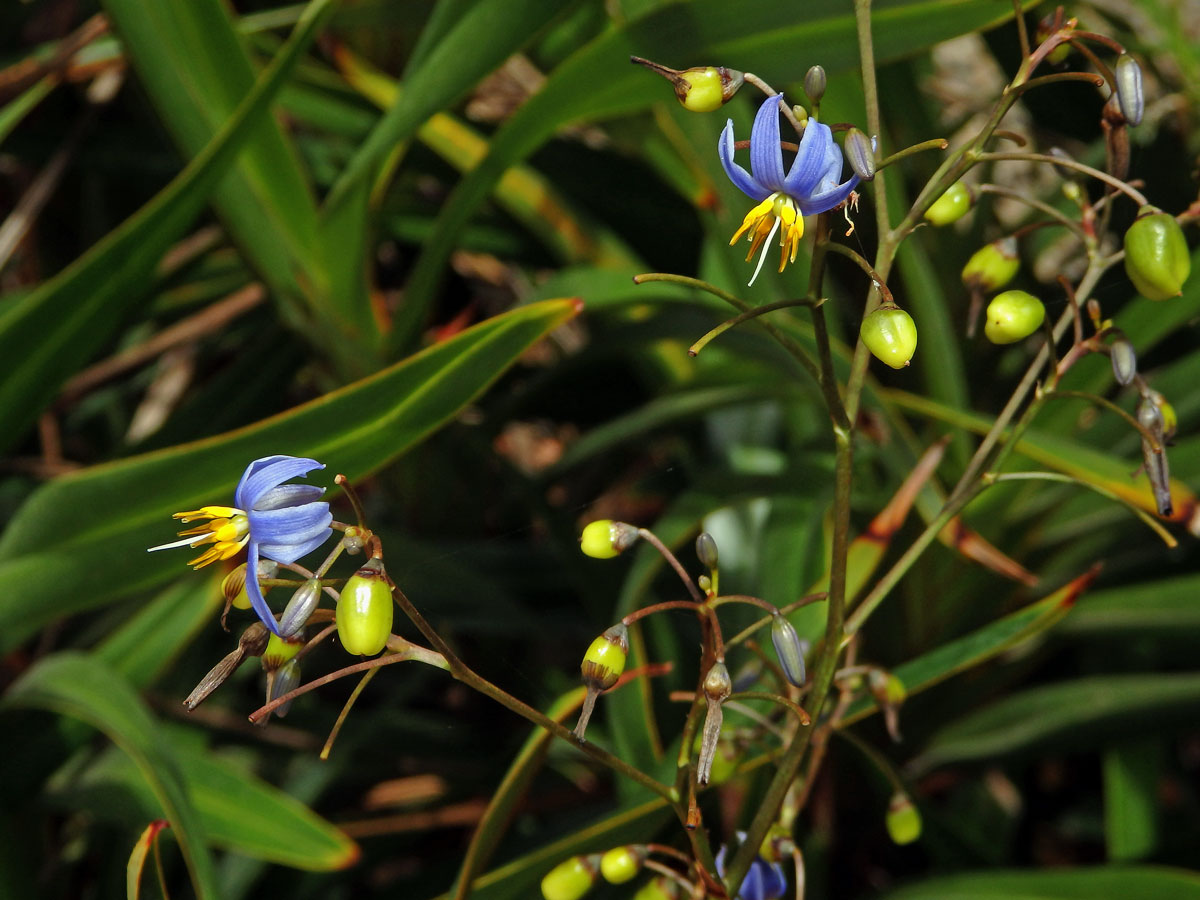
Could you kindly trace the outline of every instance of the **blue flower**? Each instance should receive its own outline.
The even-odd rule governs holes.
[[[860,181],[857,175],[838,185],[843,163],[842,151],[834,141],[829,127],[809,116],[793,163],[785,175],[780,139],[779,116],[783,94],[766,98],[757,111],[750,138],[751,174],[733,160],[735,145],[732,120],[728,120],[719,140],[718,151],[723,168],[733,184],[758,203],[746,216],[731,240],[731,246],[747,231],[752,245],[747,257],[748,261],[762,246],[763,252],[750,283],[754,281],[761,269],[770,240],[782,223],[780,271],[795,258],[803,230],[803,217],[827,211],[843,204]]]
[[[756,856],[741,885],[735,895],[742,900],[773,900],[783,896],[787,889],[787,882],[782,867],[777,863],[769,863],[760,856]],[[728,848],[723,844],[715,858],[718,874],[723,878],[725,874],[725,860]],[[738,832],[739,839],[745,840],[745,833]]]
[[[257,572],[260,556],[278,563],[289,564],[306,555],[326,541],[332,532],[329,504],[319,500],[325,489],[313,485],[284,483],[315,469],[323,469],[324,465],[312,459],[275,455],[256,460],[247,467],[235,490],[235,506],[206,506],[196,510],[175,513],[174,517],[186,523],[199,519],[208,519],[203,524],[180,532],[181,540],[155,547],[151,551],[181,546],[194,547],[211,544],[201,555],[188,563],[196,568],[233,556],[248,545],[247,572]],[[257,577],[247,577],[245,586],[251,605],[262,621],[273,633],[280,634],[279,627],[264,598]]]

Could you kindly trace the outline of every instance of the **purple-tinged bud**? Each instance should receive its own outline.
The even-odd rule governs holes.
[[[1110,357],[1115,380],[1122,386],[1126,386],[1132,382],[1137,373],[1136,351],[1132,343],[1124,336],[1116,338],[1110,347]]]
[[[1121,112],[1129,125],[1136,126],[1142,121],[1144,110],[1144,94],[1141,68],[1134,58],[1127,53],[1123,53],[1118,58],[1115,68],[1116,93]]]
[[[875,152],[870,139],[858,128],[852,127],[847,134],[844,143],[845,155],[852,169],[862,181],[868,182],[874,179],[876,172]]]
[[[819,103],[825,92],[827,84],[827,78],[825,70],[819,65],[813,65],[806,73],[803,84],[805,93],[813,103]]]
[[[696,538],[696,554],[702,565],[711,570],[718,568],[718,550],[716,542],[712,535],[707,532],[703,532]]]
[[[267,699],[268,703],[294,690],[299,686],[301,674],[299,661],[293,657],[285,663],[271,676]],[[293,701],[289,700],[273,710],[274,715],[282,718],[286,715]]]
[[[788,680],[797,687],[803,686],[806,679],[806,672],[803,652],[797,632],[790,622],[777,611],[772,616],[771,633],[772,641],[779,661]]]
[[[320,581],[314,578],[307,580],[296,590],[286,606],[279,623],[281,636],[291,637],[302,629],[318,605],[321,592]]]

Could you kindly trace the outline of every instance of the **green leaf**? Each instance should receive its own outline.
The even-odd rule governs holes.
[[[1118,862],[1129,862],[1145,858],[1153,853],[1158,839],[1157,813],[1159,786],[1162,774],[1160,745],[1158,741],[1150,739],[1126,744],[1106,750],[1103,757],[1103,773],[1105,820],[1105,833],[1109,859]]]
[[[1200,594],[1200,575],[1187,575],[1124,585],[1097,592],[1084,599],[1063,626],[1062,633],[1068,636],[1090,636],[1111,635],[1127,642],[1134,634],[1149,634],[1169,638],[1174,637],[1190,641],[1195,640],[1195,632],[1200,629],[1200,605],[1195,601]]]
[[[698,0],[690,3],[669,3],[595,39],[556,69],[545,83],[496,134],[488,157],[463,180],[443,208],[432,238],[426,245],[407,287],[408,302],[390,337],[393,350],[407,345],[423,324],[432,291],[462,229],[506,169],[524,159],[563,126],[584,119],[598,119],[643,109],[657,102],[675,102],[665,81],[628,62],[631,55],[668,60],[716,61],[779,81],[802,77],[794,61],[820,62],[832,78],[857,66],[858,52],[853,17],[843,3],[780,4],[774,0]],[[958,34],[994,25],[1012,14],[989,0],[884,0],[873,5],[876,62],[893,60]],[[711,137],[714,155],[720,121],[714,120]]]
[[[1136,900],[1197,900],[1200,896],[1200,875],[1190,871],[1160,867],[1132,867],[1103,866],[1047,871],[990,871],[939,878],[919,883],[888,894],[885,900],[983,900],[990,897],[999,900]]]
[[[356,480],[388,463],[443,425],[483,391],[534,342],[579,311],[575,300],[557,300],[531,305],[491,319],[372,376],[258,424],[212,438],[87,469],[50,482],[29,498],[0,539],[0,648],[10,649],[54,618],[97,606],[161,582],[181,571],[183,560],[168,553],[146,554],[146,549],[171,537],[170,513],[228,499],[244,467],[254,459],[280,451],[324,460],[334,471]]]
[[[60,384],[98,350],[120,324],[125,313],[143,300],[142,289],[165,251],[194,220],[241,147],[269,111],[266,107],[332,7],[332,0],[313,0],[289,41],[214,138],[171,183],[140,210],[56,276],[28,294],[8,304],[0,314],[0,359],[21,360],[0,382],[0,451],[13,445],[56,393]]]
[[[127,865],[126,892],[128,900],[139,900],[141,893],[141,879],[146,859],[159,833],[168,823],[164,820],[154,820],[146,828],[139,837],[130,855]]]
[[[1053,744],[1056,748],[1094,746],[1096,742],[1139,733],[1160,726],[1193,721],[1196,707],[1200,700],[1200,673],[1172,673],[1096,676],[1036,687],[1004,698],[954,722],[937,732],[925,750],[911,763],[921,773],[950,762],[991,761],[1003,756],[1031,752]]]
[[[24,673],[0,700],[0,710],[15,707],[40,708],[81,720],[102,731],[131,757],[164,811],[185,859],[197,894],[202,898],[218,898],[212,861],[204,841],[204,831],[185,785],[177,760],[161,739],[154,719],[124,678],[106,665],[92,658],[77,653],[58,653],[45,658]]]

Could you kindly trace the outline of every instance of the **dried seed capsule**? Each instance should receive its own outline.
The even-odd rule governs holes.
[[[844,143],[845,155],[853,171],[859,176],[862,181],[868,182],[874,179],[876,172],[875,151],[871,140],[859,129],[852,127],[847,134]]]
[[[638,531],[636,527],[627,523],[605,519],[592,521],[584,527],[581,537],[581,551],[590,557],[604,559],[615,557],[634,543],[638,538]]]
[[[1161,392],[1151,389],[1147,389],[1144,396],[1151,403],[1156,407],[1161,418],[1162,436],[1163,442],[1168,444],[1174,439],[1177,429],[1177,415],[1174,409]]]
[[[967,185],[960,181],[951,185],[925,212],[924,218],[932,224],[939,226],[951,224],[964,216],[970,209],[974,202],[974,197]]]
[[[920,836],[922,828],[922,820],[919,812],[908,795],[902,792],[896,792],[891,799],[886,816],[886,825],[889,835],[894,843],[901,845],[909,844],[917,840]]]
[[[819,65],[814,65],[809,68],[805,75],[803,84],[805,93],[812,102],[819,103],[825,92],[827,84],[827,78],[825,70]]]
[[[289,601],[279,622],[280,632],[285,637],[291,637],[301,630],[317,606],[320,598],[321,586],[319,581],[314,578],[305,581],[294,593]]]
[[[541,883],[541,891],[545,900],[578,900],[595,884],[597,873],[598,855],[572,857],[561,863],[544,876]]]
[[[997,240],[977,250],[968,260],[961,273],[963,282],[968,288],[986,293],[997,291],[1008,283],[1015,275],[1019,268],[1018,246],[1015,238],[1009,236]]]
[[[1024,291],[1010,290],[997,295],[988,305],[986,313],[985,334],[990,341],[996,344],[1004,344],[1013,343],[1027,337],[1040,327],[1045,317],[1045,310],[1041,301],[1036,297]]]
[[[340,641],[348,653],[373,657],[383,649],[391,632],[394,611],[391,586],[381,559],[372,558],[347,581],[340,594],[335,617]]]
[[[1143,437],[1141,441],[1143,456],[1143,464],[1152,489],[1159,515],[1170,517],[1173,513],[1173,503],[1170,490],[1169,464],[1165,450],[1162,445],[1166,444],[1165,421],[1161,408],[1149,393],[1143,396],[1136,409],[1136,417],[1139,424],[1153,436],[1155,444]]]
[[[1191,261],[1185,237],[1179,225],[1173,217],[1151,206],[1145,206],[1139,212],[1138,217],[1124,235],[1125,267],[1127,274],[1140,294],[1151,300],[1164,300],[1181,294],[1183,286],[1190,274]]]
[[[706,714],[701,735],[701,744],[697,767],[697,782],[702,785],[708,784],[716,752],[723,719],[722,702],[732,694],[732,682],[727,668],[723,662],[718,661],[711,667],[704,680],[702,687],[706,702]]]
[[[1116,93],[1121,112],[1129,125],[1136,126],[1142,121],[1144,110],[1144,98],[1141,67],[1128,53],[1122,53],[1118,58],[1115,69]]]
[[[872,354],[892,368],[899,369],[908,366],[917,344],[917,329],[910,315],[893,304],[884,304],[865,317],[860,327],[860,336]]]
[[[611,849],[603,854],[600,861],[600,870],[604,878],[609,882],[615,884],[625,883],[631,880],[638,874],[647,855],[645,846],[630,845]]]
[[[1130,385],[1137,373],[1136,351],[1133,345],[1126,337],[1118,337],[1110,347],[1110,358],[1115,379],[1121,386]]]
[[[798,687],[804,684],[806,677],[804,657],[799,638],[794,627],[783,615],[776,611],[772,616],[771,633],[773,645],[787,679],[794,685]]]

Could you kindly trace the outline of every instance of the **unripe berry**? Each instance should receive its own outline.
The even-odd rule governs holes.
[[[996,344],[1004,344],[1013,343],[1027,337],[1039,328],[1044,320],[1045,312],[1042,302],[1036,297],[1024,291],[1010,290],[997,295],[988,305],[986,313],[985,334],[990,341]]]
[[[891,799],[886,817],[886,825],[889,835],[895,844],[902,845],[912,843],[920,837],[922,826],[921,815],[908,795],[902,792],[897,792]]]
[[[928,208],[924,215],[925,219],[935,226],[942,226],[951,224],[964,216],[970,209],[974,202],[974,198],[967,185],[960,181],[953,184]]]
[[[677,900],[680,890],[676,882],[665,876],[659,875],[639,889],[632,900]]]
[[[617,623],[594,640],[585,653],[581,666],[581,676],[586,685],[601,691],[611,688],[617,681],[624,670],[628,649],[628,631],[624,623]]]
[[[910,315],[893,304],[884,304],[863,319],[860,329],[860,335],[864,343],[874,356],[893,368],[898,369],[908,366],[917,344],[917,329]]]
[[[348,653],[367,656],[376,655],[383,649],[391,632],[393,617],[393,604],[391,588],[381,559],[373,558],[348,579],[340,594],[335,617],[340,641]]]
[[[544,876],[541,883],[541,891],[545,900],[579,900],[592,886],[596,879],[596,856],[589,857],[577,856],[568,859],[561,863]]]
[[[637,528],[627,523],[614,521],[609,519],[602,519],[591,522],[584,527],[581,537],[581,551],[592,558],[605,559],[614,557],[634,543],[638,537]]]
[[[262,665],[263,669],[269,672],[277,670],[289,661],[293,659],[305,643],[303,639],[295,639],[283,638],[271,633],[268,638],[266,647],[261,656]]]
[[[997,291],[1008,283],[1017,273],[1020,263],[1017,251],[1017,241],[1010,236],[990,243],[976,251],[968,260],[963,269],[961,274],[964,285],[971,289],[986,293]]]
[[[1145,206],[1139,212],[1139,216],[1125,234],[1124,239],[1126,273],[1141,295],[1152,300],[1163,300],[1179,295],[1190,273],[1191,261],[1186,241],[1179,225],[1173,217],[1151,206]]]
[[[671,81],[677,98],[684,107],[694,112],[712,112],[732,98],[744,83],[744,73],[723,67],[694,67],[681,71],[635,56],[630,61],[643,66]]]
[[[646,855],[645,847],[629,846],[623,846],[607,851],[600,859],[600,870],[604,878],[609,882],[615,884],[625,883],[633,879],[639,872]]]

